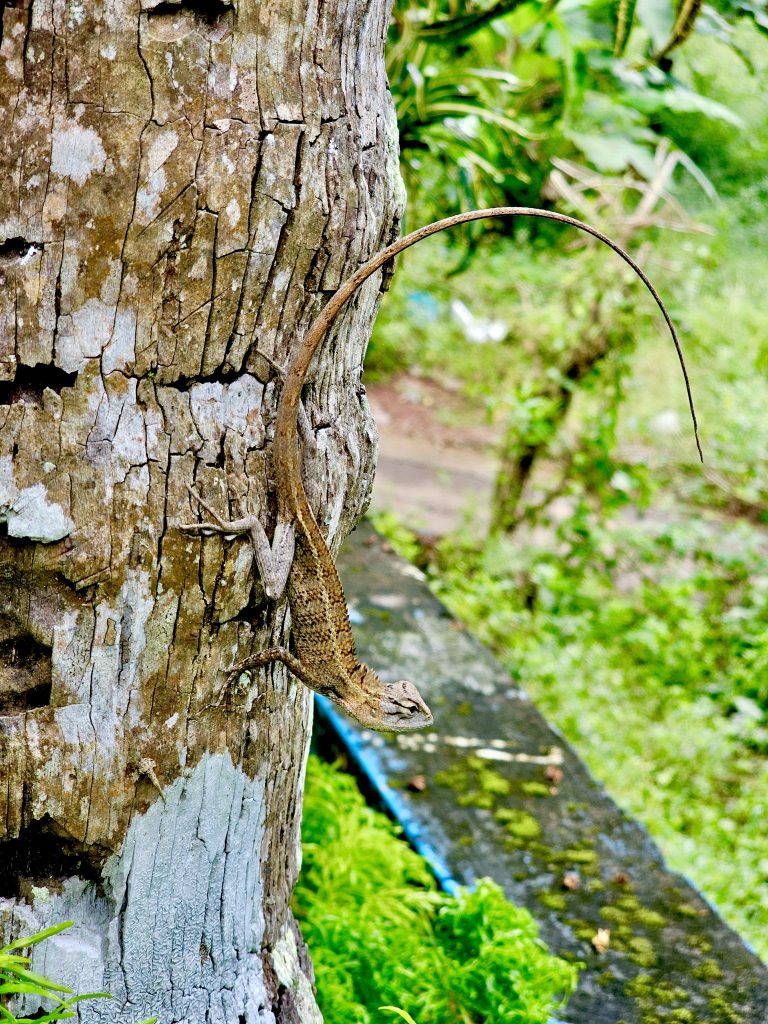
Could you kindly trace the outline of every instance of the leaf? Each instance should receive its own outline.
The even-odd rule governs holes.
[[[499,81],[513,88],[523,88],[525,85],[517,75],[499,68],[468,68],[463,73],[464,77],[473,77],[482,79]]]
[[[27,982],[15,981],[0,983],[0,994],[8,995],[25,994],[32,994],[47,998],[54,998],[48,989]]]
[[[617,18],[615,34],[614,51],[614,56],[620,57],[623,54],[634,24],[635,12],[636,5],[635,0],[619,0],[617,12]]]
[[[526,0],[500,0],[495,5],[486,11],[473,13],[450,19],[444,19],[424,26],[418,31],[421,37],[430,41],[453,44],[471,35],[487,24],[499,18],[504,16],[523,4]]]
[[[644,114],[667,110],[683,113],[700,113],[706,116],[729,123],[737,127],[743,127],[743,121],[737,114],[725,105],[701,95],[680,85],[675,85],[671,87],[659,89],[645,89],[641,91],[628,91],[626,102]]]
[[[67,921],[62,923],[52,926],[32,936],[20,938],[16,940],[4,947],[0,948],[0,955],[15,949],[19,949],[35,945],[44,940],[68,928],[73,926],[74,922]]]
[[[454,101],[449,103],[434,103],[431,108],[434,112],[449,116],[453,115],[458,116],[474,115],[487,123],[494,124],[522,137],[528,139],[538,138],[521,125],[497,111],[467,102],[458,102]]]
[[[638,20],[648,33],[651,39],[654,51],[660,50],[669,38],[671,34],[675,18],[674,8],[670,0],[637,0],[635,13]]]
[[[23,1018],[18,1020],[15,1024],[51,1024],[63,1020],[71,1019],[75,1017],[74,1013],[68,1010],[58,1007],[42,1017],[30,1018]]]
[[[717,198],[717,192],[714,185],[709,178],[701,169],[690,156],[682,151],[676,151],[677,161],[689,172],[709,198],[713,199]]]
[[[613,135],[572,132],[566,134],[588,159],[596,169],[604,173],[619,173],[632,166],[648,180],[654,177],[655,167],[651,153],[643,146],[622,135]]]
[[[71,989],[65,986],[58,984],[43,976],[17,966],[14,970],[14,975],[21,979],[39,987],[54,992],[72,993]]]
[[[65,1001],[60,1004],[61,1008],[69,1007],[80,1001],[88,999],[96,999],[101,998],[112,999],[113,997],[110,993],[104,992],[96,992],[79,995],[76,995]]]
[[[12,970],[17,965],[27,965],[31,962],[31,958],[26,956],[21,956],[13,954],[0,954],[0,971],[5,971]]]
[[[406,1021],[406,1024],[416,1024],[412,1017],[405,1011],[397,1007],[391,1006],[380,1006],[379,1009],[385,1011],[391,1012],[396,1014]]]

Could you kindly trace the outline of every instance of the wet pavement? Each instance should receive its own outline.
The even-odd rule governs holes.
[[[333,729],[377,797],[402,824],[410,841],[427,857],[443,886],[449,890],[483,876],[494,878],[514,901],[527,907],[540,923],[542,937],[555,953],[583,963],[580,986],[564,1015],[573,1024],[768,1024],[768,969],[685,879],[669,871],[644,829],[617,809],[565,741],[513,684],[498,661],[433,598],[418,570],[392,555],[367,525],[352,535],[339,562],[361,657],[389,679],[412,678],[436,715],[430,732],[384,736],[361,730],[322,701],[318,724]]]

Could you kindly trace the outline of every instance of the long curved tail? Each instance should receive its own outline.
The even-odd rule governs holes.
[[[675,328],[664,304],[654,286],[641,268],[628,253],[601,231],[575,218],[554,211],[525,207],[499,207],[466,212],[428,224],[402,237],[374,256],[341,285],[312,324],[288,367],[276,421],[276,439],[281,439],[284,459],[290,448],[291,478],[300,480],[297,446],[289,441],[296,436],[296,423],[304,378],[315,351],[343,306],[362,283],[395,256],[424,238],[455,226],[482,219],[498,217],[532,216],[571,225],[603,242],[623,259],[641,280],[654,299],[669,329],[681,367],[699,456],[703,463],[703,455],[690,382],[681,346]]]

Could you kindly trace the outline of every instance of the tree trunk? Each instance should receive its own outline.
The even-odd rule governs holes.
[[[311,715],[311,694],[276,664],[258,675],[247,692],[215,697],[234,661],[287,637],[286,607],[265,601],[248,539],[194,538],[177,529],[199,515],[189,502],[188,483],[229,518],[257,510],[271,527],[270,435],[280,381],[263,353],[282,365],[325,299],[355,267],[396,235],[400,199],[395,122],[382,62],[389,0],[285,0],[3,0],[0,45],[0,181],[0,802],[0,930],[5,940],[68,918],[77,926],[36,948],[35,968],[82,990],[108,990],[115,1000],[83,1004],[81,1019],[132,1022],[157,1013],[162,1023],[316,1021],[307,963],[288,908],[298,868],[301,788]],[[359,385],[363,349],[374,317],[381,280],[375,280],[350,304],[320,356],[306,398],[318,445],[305,467],[309,498],[335,548],[366,504],[376,440]]]

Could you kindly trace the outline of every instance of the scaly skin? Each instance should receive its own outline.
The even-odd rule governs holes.
[[[534,216],[572,225],[606,243],[635,271],[655,300],[670,331],[682,369],[697,445],[701,456],[696,418],[686,367],[673,324],[655,288],[634,260],[602,232],[562,213],[523,207],[503,207],[464,213],[425,226],[401,238],[364,264],[340,287],[311,326],[286,369],[277,412],[273,453],[276,488],[278,525],[294,532],[295,550],[288,580],[288,596],[291,612],[293,653],[284,648],[267,649],[235,666],[230,677],[279,659],[307,686],[328,697],[367,728],[385,731],[403,731],[422,728],[432,723],[432,715],[413,684],[405,680],[385,685],[371,668],[357,661],[343,588],[330,553],[307,500],[301,476],[298,421],[302,389],[314,354],[345,303],[364,281],[402,251],[426,237],[460,224],[491,217]],[[215,524],[189,524],[186,529],[213,529],[219,532],[245,532],[262,527],[251,519],[226,524],[217,519]],[[284,583],[272,587],[271,596],[278,597]]]

